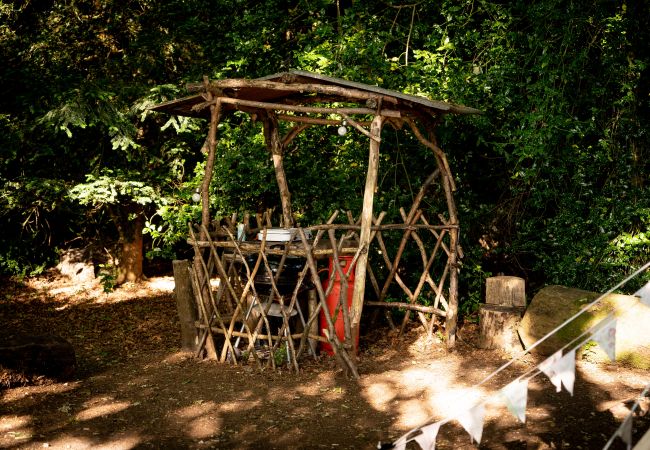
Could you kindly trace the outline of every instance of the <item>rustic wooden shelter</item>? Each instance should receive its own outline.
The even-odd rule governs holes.
[[[298,359],[305,351],[316,357],[316,345],[323,342],[331,346],[341,366],[356,376],[355,358],[363,305],[378,308],[398,308],[415,312],[421,323],[431,331],[436,318],[444,318],[448,346],[454,346],[456,334],[458,262],[462,256],[459,244],[459,225],[454,198],[455,184],[445,153],[436,143],[434,127],[445,114],[476,114],[475,109],[304,71],[291,71],[256,79],[205,80],[187,87],[194,95],[160,104],[151,109],[171,114],[209,119],[209,128],[206,143],[207,162],[201,190],[202,220],[200,224],[190,224],[189,242],[196,252],[190,272],[199,317],[195,324],[200,338],[197,355],[205,351],[211,357],[236,364],[244,360],[275,366],[285,360],[297,370]],[[305,227],[295,226],[292,210],[291,195],[283,161],[284,150],[295,137],[311,126],[348,126],[369,142],[368,164],[362,208],[357,217],[348,211],[345,223],[339,223],[336,211],[327,223]],[[262,123],[266,145],[272,157],[281,201],[280,226],[289,230],[291,237],[276,243],[271,236],[272,213],[248,215],[223,219],[211,218],[208,201],[217,141],[217,126],[223,116],[241,110]],[[382,129],[386,124],[398,129],[407,128],[435,157],[437,168],[424,182],[408,211],[401,209],[403,223],[384,224],[385,213],[373,211],[373,200],[376,193]],[[398,271],[404,250],[409,243],[416,246],[422,257],[421,274],[416,285],[409,287]],[[428,189],[435,183],[441,184],[447,208],[433,217],[419,209]],[[283,290],[281,280],[292,258],[302,258],[305,265],[297,269],[295,286]],[[407,301],[386,303],[389,288],[395,282],[401,287]],[[389,256],[384,238],[388,232],[401,234],[396,253]],[[381,255],[383,275],[378,274],[368,262],[372,250]],[[324,258],[330,261],[329,277],[322,280],[318,262]],[[417,302],[425,289],[430,291],[433,305],[425,306]],[[258,284],[261,274],[269,274],[267,292],[262,293]],[[284,136],[280,135],[279,122],[294,124]],[[338,289],[338,305],[328,306],[328,298]],[[367,284],[373,291],[373,302],[366,299]],[[430,249],[425,244],[424,233],[435,244]],[[434,261],[444,261],[437,272],[433,274]],[[276,316],[282,323],[274,328],[270,322]],[[402,331],[410,316],[406,314],[401,325]],[[218,288],[210,280],[218,277]],[[245,349],[239,349],[243,340],[247,342]],[[321,317],[320,333],[317,323]]]

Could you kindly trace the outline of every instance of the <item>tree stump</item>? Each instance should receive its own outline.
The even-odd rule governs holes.
[[[24,335],[11,337],[0,344],[0,385],[30,384],[44,380],[65,380],[70,378],[74,375],[76,366],[76,357],[72,345],[66,340],[60,337],[46,334],[35,336]]]
[[[198,314],[193,297],[189,269],[190,264],[188,260],[175,260],[172,262],[175,285],[174,291],[181,330],[181,351],[194,352],[198,343],[198,336],[195,322],[198,318]]]
[[[525,282],[522,278],[513,276],[498,276],[486,278],[486,304],[525,308],[526,305],[525,288]]]
[[[478,347],[485,349],[499,349],[509,353],[514,353],[522,349],[517,331],[521,320],[524,309],[517,307],[488,304],[482,304],[479,309],[479,325],[480,333]]]

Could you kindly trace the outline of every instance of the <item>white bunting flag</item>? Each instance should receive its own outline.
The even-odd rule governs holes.
[[[557,352],[539,365],[540,370],[548,376],[550,380],[555,386],[557,392],[561,392],[562,384],[568,392],[573,396],[573,388],[575,380],[575,358],[576,350],[574,349],[562,357],[561,350]]]
[[[557,363],[562,357],[561,350],[559,350],[544,361],[538,366],[541,371],[545,374],[556,387],[557,392],[560,392],[561,388],[561,381],[556,375],[555,367]]]
[[[634,295],[640,297],[640,301],[645,305],[649,307],[650,307],[650,282],[648,282],[640,289],[634,293]]]
[[[605,352],[611,361],[615,361],[616,326],[617,324],[616,319],[613,319],[606,325],[594,333],[592,337],[599,345]]]
[[[573,396],[573,392],[575,380],[576,349],[573,349],[562,357],[556,364],[555,369],[556,375],[566,390]]]
[[[528,388],[528,380],[515,380],[500,390],[500,396],[510,412],[523,423],[525,423],[526,417],[527,396]]]
[[[473,440],[478,444],[480,444],[482,436],[486,407],[484,403],[476,405],[470,409],[465,411],[459,415],[457,419],[463,427],[470,435]]]
[[[630,446],[632,445],[632,436],[633,414],[629,414],[623,422],[617,431],[617,435],[626,443]]]
[[[441,423],[437,422],[438,423],[431,424],[421,428],[422,433],[413,439],[420,445],[423,450],[435,450],[437,436]]]

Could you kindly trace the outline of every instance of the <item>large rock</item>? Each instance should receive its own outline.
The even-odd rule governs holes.
[[[641,303],[637,297],[615,294],[610,294],[595,306],[571,322],[534,349],[533,352],[544,355],[550,355],[603,319],[613,311],[617,318],[616,359],[639,368],[650,369],[650,333],[648,329],[650,322],[650,308]],[[525,349],[551,331],[601,295],[597,293],[561,286],[548,286],[539,291],[532,300],[520,324],[518,332]],[[579,353],[583,358],[595,361],[608,361],[606,354],[596,345],[588,345],[583,347]]]

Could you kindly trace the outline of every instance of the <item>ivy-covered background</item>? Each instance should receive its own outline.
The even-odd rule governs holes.
[[[321,0],[180,0],[72,1],[0,1],[0,272],[20,276],[39,274],[58,259],[58,250],[95,244],[104,247],[142,232],[149,263],[183,256],[187,222],[200,213],[190,199],[202,176],[205,122],[151,114],[147,106],[184,95],[184,84],[203,78],[258,77],[290,69],[307,70],[471,106],[485,111],[482,116],[447,117],[438,130],[439,143],[447,153],[456,178],[464,253],[460,290],[462,311],[472,312],[481,298],[484,276],[501,273],[525,276],[530,291],[552,283],[603,291],[650,258],[649,110],[650,8],[647,1],[592,2],[557,0],[499,2],[472,0],[415,1]],[[285,162],[301,224],[320,221],[336,208],[358,210],[367,148],[349,136],[341,138],[332,130],[314,128],[294,141]],[[215,213],[261,210],[279,204],[272,167],[263,145],[260,126],[242,114],[220,125],[218,155],[211,202]],[[430,155],[407,136],[386,129],[378,207],[393,212],[407,205],[434,164]],[[127,227],[140,222],[142,230]]]

